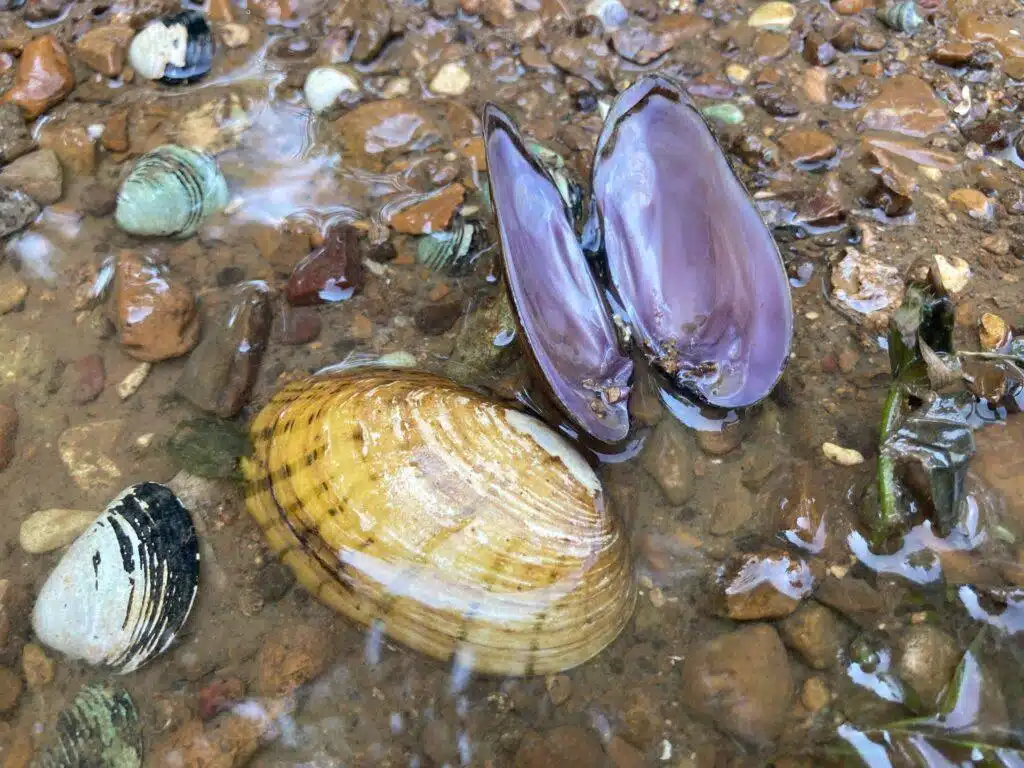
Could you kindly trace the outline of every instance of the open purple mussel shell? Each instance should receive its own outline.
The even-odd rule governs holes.
[[[628,396],[634,363],[619,348],[614,325],[604,303],[603,292],[592,274],[572,224],[572,216],[552,176],[529,149],[511,119],[491,103],[484,112],[484,133],[489,173],[502,250],[506,285],[529,355],[556,405],[587,435],[603,443],[617,443],[626,437],[629,429]]]
[[[780,377],[790,352],[793,322],[789,284],[778,249],[771,234],[700,113],[683,89],[669,78],[649,74],[621,94],[611,107],[597,145],[592,177],[592,190],[609,284],[647,360],[670,377],[678,389],[694,392],[711,405],[728,408],[751,406],[768,395]]]
[[[668,376],[671,388],[721,408],[747,407],[766,397],[778,380],[790,353],[792,314],[789,283],[773,237],[698,110],[679,85],[664,76],[645,76],[615,100],[600,136],[592,172],[592,219],[588,224],[587,248],[594,250],[614,306],[650,364]],[[597,282],[574,226],[574,218],[548,169],[532,154],[509,117],[492,104],[484,113],[484,133],[491,189],[501,244],[506,284],[531,358],[554,401],[585,435],[610,445],[627,437],[629,426],[627,401],[633,365],[621,347],[603,287]]]

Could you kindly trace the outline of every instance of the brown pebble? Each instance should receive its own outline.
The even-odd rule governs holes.
[[[12,407],[0,404],[0,471],[5,470],[14,458],[19,421],[18,414]]]
[[[129,141],[127,123],[128,119],[128,110],[114,112],[106,121],[101,139],[104,148],[112,152],[126,152],[129,148]]]
[[[415,235],[441,231],[447,227],[453,215],[464,199],[465,189],[460,183],[453,183],[424,199],[398,210],[389,217],[389,224],[397,231],[401,233]]]
[[[440,335],[451,329],[462,315],[463,309],[461,301],[454,300],[443,302],[427,304],[419,308],[414,315],[414,321],[417,328],[426,335]]]
[[[948,200],[953,210],[964,213],[973,218],[984,219],[990,218],[992,214],[992,205],[988,198],[980,191],[969,188],[959,188],[949,194]]]
[[[118,77],[124,66],[127,49],[135,31],[128,25],[111,24],[90,29],[77,40],[74,51],[77,57],[92,69],[108,77]]]
[[[34,643],[27,643],[22,650],[22,667],[25,679],[30,690],[37,690],[47,685],[53,681],[55,673],[55,664],[46,654],[42,647]]]
[[[819,711],[828,705],[831,697],[827,684],[823,678],[816,676],[806,680],[801,691],[801,702],[807,710],[813,713]]]
[[[616,768],[644,768],[647,764],[642,752],[619,736],[615,736],[606,746],[606,751],[608,756]]]
[[[803,57],[806,61],[813,66],[827,66],[835,60],[837,53],[835,47],[827,40],[818,33],[809,33],[804,41]]]
[[[7,667],[0,667],[0,713],[12,712],[15,707],[23,689],[22,677]]]
[[[351,337],[355,340],[365,341],[373,337],[374,329],[374,323],[364,314],[359,312],[352,320],[349,331]]]
[[[854,15],[859,13],[866,7],[866,0],[835,0],[832,5],[833,10],[840,15]]]
[[[958,67],[967,64],[971,57],[973,52],[973,47],[970,43],[962,41],[942,41],[931,51],[930,58],[937,63],[947,66]]]
[[[131,251],[123,251],[119,254],[114,283],[114,319],[120,342],[127,353],[141,361],[154,362],[184,355],[194,347],[199,339],[200,324],[195,298],[185,281],[170,274],[163,268],[144,260]]]
[[[571,679],[566,674],[550,675],[546,680],[546,688],[553,704],[558,706],[566,702],[572,696],[572,686]]]
[[[323,245],[301,260],[295,268],[285,287],[284,293],[288,302],[294,306],[303,306],[341,301],[350,297],[363,286],[365,269],[363,265],[358,230],[345,223],[331,228]]]
[[[71,379],[70,396],[73,403],[81,405],[91,402],[102,393],[105,385],[105,370],[102,356],[94,353],[75,360],[67,369]]]
[[[65,98],[75,86],[74,73],[69,59],[61,43],[52,35],[43,35],[32,40],[24,46],[19,63],[14,84],[3,97],[3,100],[17,104],[28,119],[34,119]]]
[[[600,768],[604,763],[605,754],[597,737],[592,731],[580,727],[567,725],[557,727],[542,734],[528,733],[524,736],[515,757],[514,768],[550,768],[554,766],[561,768]]]

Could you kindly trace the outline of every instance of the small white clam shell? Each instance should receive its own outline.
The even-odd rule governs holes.
[[[197,592],[199,567],[198,541],[188,512],[170,490],[156,483],[144,483],[127,488],[70,547],[44,584],[33,610],[32,626],[40,642],[68,656],[125,673],[133,671],[168,647],[187,618]]]

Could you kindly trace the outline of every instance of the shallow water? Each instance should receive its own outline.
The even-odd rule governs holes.
[[[479,312],[501,293],[476,120],[488,99],[511,111],[525,133],[555,148],[584,179],[605,107],[639,72],[658,70],[682,79],[702,106],[726,100],[742,108],[744,122],[714,128],[771,225],[791,276],[796,324],[791,362],[771,398],[742,414],[706,414],[687,401],[660,397],[641,372],[631,401],[637,429],[627,449],[593,458],[612,504],[629,532],[641,592],[634,616],[618,639],[590,662],[557,676],[503,679],[478,677],[463,665],[435,662],[353,625],[313,599],[273,560],[231,480],[203,483],[193,513],[202,544],[202,574],[196,607],[172,648],[141,670],[117,679],[139,706],[150,764],[285,766],[574,765],[673,766],[857,764],[933,765],[981,763],[1024,766],[1024,485],[1024,417],[982,407],[960,521],[946,537],[923,515],[898,539],[873,548],[862,510],[872,504],[881,416],[889,382],[884,289],[840,301],[831,267],[854,249],[889,266],[896,286],[914,260],[937,253],[967,260],[971,278],[956,299],[956,345],[977,350],[979,316],[996,312],[1015,330],[1024,326],[1020,289],[1024,248],[1021,158],[1012,144],[1021,127],[1019,5],[933,2],[914,36],[884,28],[870,9],[843,16],[827,3],[803,2],[784,33],[750,27],[755,2],[626,2],[626,29],[676,34],[675,43],[643,65],[628,35],[593,27],[581,2],[371,3],[346,37],[346,14],[330,4],[280,1],[230,6],[251,40],[235,50],[220,44],[211,74],[196,84],[176,87],[97,76],[78,60],[76,91],[34,123],[34,136],[100,124],[127,110],[129,150],[112,152],[97,141],[93,164],[63,147],[64,192],[35,222],[0,245],[0,286],[20,279],[29,287],[23,306],[0,316],[0,400],[19,413],[14,459],[0,474],[0,576],[26,596],[0,605],[13,625],[0,663],[22,679],[26,615],[61,551],[29,555],[19,544],[20,524],[38,509],[98,510],[131,482],[170,480],[181,469],[165,447],[180,424],[203,414],[175,390],[188,356],[155,362],[137,391],[122,400],[117,386],[138,366],[108,320],[119,312],[108,287],[96,301],[81,298],[111,260],[129,252],[160,262],[200,300],[205,335],[240,280],[266,280],[280,315],[288,272],[337,222],[351,222],[363,233],[366,279],[349,299],[314,307],[323,327],[315,341],[288,346],[272,333],[248,403],[234,421],[244,425],[284,382],[357,354],[408,353],[419,366],[522,403],[537,403],[527,363],[515,349],[488,368],[453,367],[459,348],[488,337]],[[191,143],[214,153],[232,194],[229,206],[184,241],[128,236],[94,202],[113,191],[137,155],[166,142]],[[460,215],[485,229],[468,274],[448,277],[415,263],[420,235],[399,234],[388,224],[394,212],[451,182],[466,187]],[[55,677],[0,710],[0,756],[12,767],[51,733],[56,716],[83,684],[113,676],[50,651]],[[0,13],[0,48],[18,54],[28,37],[52,33],[70,46],[87,30],[122,19],[139,28],[158,5],[87,2],[26,28],[22,10]],[[301,86],[313,65],[347,65],[363,89],[351,101],[317,117],[306,106]],[[873,140],[911,181],[911,209],[889,217],[872,191],[879,162],[866,157]],[[267,693],[275,650],[289,644],[303,684],[291,699]],[[75,403],[76,361],[93,353],[102,358],[106,386],[88,403]],[[443,98],[430,90],[436,72],[447,61],[461,61],[472,79],[464,94]],[[827,61],[808,52],[818,38],[836,39],[845,23],[860,42]],[[225,712],[201,726],[197,717],[221,679],[232,679]],[[400,105],[355,128],[337,120],[385,97]],[[970,215],[953,192],[980,189],[992,210],[987,218]],[[947,67],[934,50],[967,38],[972,61]],[[652,473],[671,474],[693,475],[673,505]],[[842,467],[822,454],[826,441],[860,452],[864,462]],[[987,35],[959,21],[983,10],[1010,32]],[[678,450],[659,462],[647,444],[658,431],[674,433]],[[733,593],[714,580],[740,562],[753,563]],[[68,434],[85,425],[99,425],[78,454],[67,455]],[[794,130],[818,130],[838,146],[829,157],[811,151],[820,137],[791,137]],[[226,745],[242,721],[260,724],[245,750]],[[772,142],[767,162],[742,149],[744,135]],[[361,38],[387,37],[379,52],[349,61]],[[448,327],[424,319],[437,304],[457,304]],[[978,123],[996,122],[1009,138],[987,144]],[[84,479],[69,472],[88,460],[104,468]],[[390,261],[369,248],[387,241],[398,255]],[[799,115],[777,117],[779,100],[791,101]],[[0,92],[13,83],[14,68],[0,69]],[[203,726],[217,748],[197,748]],[[814,83],[828,75],[825,104]],[[702,432],[674,427],[673,414]]]

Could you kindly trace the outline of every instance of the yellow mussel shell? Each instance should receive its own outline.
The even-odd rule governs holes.
[[[631,615],[636,595],[626,536],[606,504],[597,475],[569,443],[537,419],[442,378],[419,371],[365,368],[338,374],[316,376],[288,385],[275,395],[252,423],[253,456],[242,464],[247,484],[247,506],[272,548],[316,597],[362,625],[377,625],[390,637],[441,660],[454,657],[476,671],[497,674],[540,674],[571,668],[594,656],[617,636]]]

